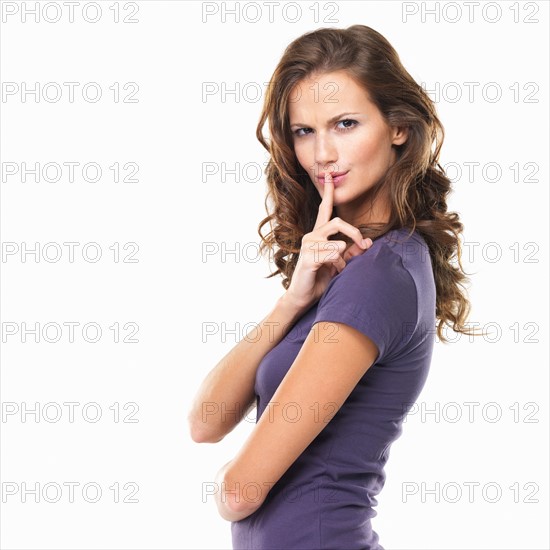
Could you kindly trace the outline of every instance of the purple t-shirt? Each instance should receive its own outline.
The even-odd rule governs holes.
[[[390,445],[401,435],[403,419],[421,392],[429,371],[434,343],[435,327],[436,292],[431,260],[427,244],[417,231],[408,238],[408,230],[402,228],[387,233],[374,241],[370,249],[350,259],[342,272],[333,277],[319,301],[303,314],[286,335],[262,360],[257,370],[255,385],[258,420],[293,362],[313,325],[320,321],[345,323],[367,335],[378,347],[379,355],[336,414],[330,403],[300,413],[313,414],[318,421],[334,416],[273,487],[261,507],[248,517],[231,524],[233,548],[255,550],[318,550],[322,549],[361,550],[382,550],[377,533],[371,528],[371,518],[375,516],[376,496],[385,484],[384,466],[388,460]],[[289,408],[288,417],[292,422],[297,416],[297,411]]]

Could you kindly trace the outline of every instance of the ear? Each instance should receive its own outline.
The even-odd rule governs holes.
[[[393,127],[392,130],[393,133],[392,138],[392,144],[396,145],[400,145],[406,142],[408,135],[408,127],[404,126],[405,127]]]

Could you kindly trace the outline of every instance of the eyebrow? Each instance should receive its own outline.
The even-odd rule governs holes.
[[[355,115],[361,115],[362,113],[345,112],[335,116],[328,120],[328,124],[334,123],[335,122],[339,119],[344,116]],[[299,122],[291,123],[290,127],[298,126],[303,127],[307,127],[307,125]]]

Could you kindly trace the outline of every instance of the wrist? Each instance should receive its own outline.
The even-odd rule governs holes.
[[[286,316],[288,316],[295,320],[299,318],[307,309],[308,307],[298,302],[286,291],[282,296],[278,299],[277,306],[280,310],[284,311]]]

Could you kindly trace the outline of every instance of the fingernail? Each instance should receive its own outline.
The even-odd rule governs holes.
[[[367,242],[371,240],[368,238],[365,239],[363,239],[362,242],[365,248],[367,248],[369,246],[369,242]],[[371,242],[372,244],[372,241]]]

